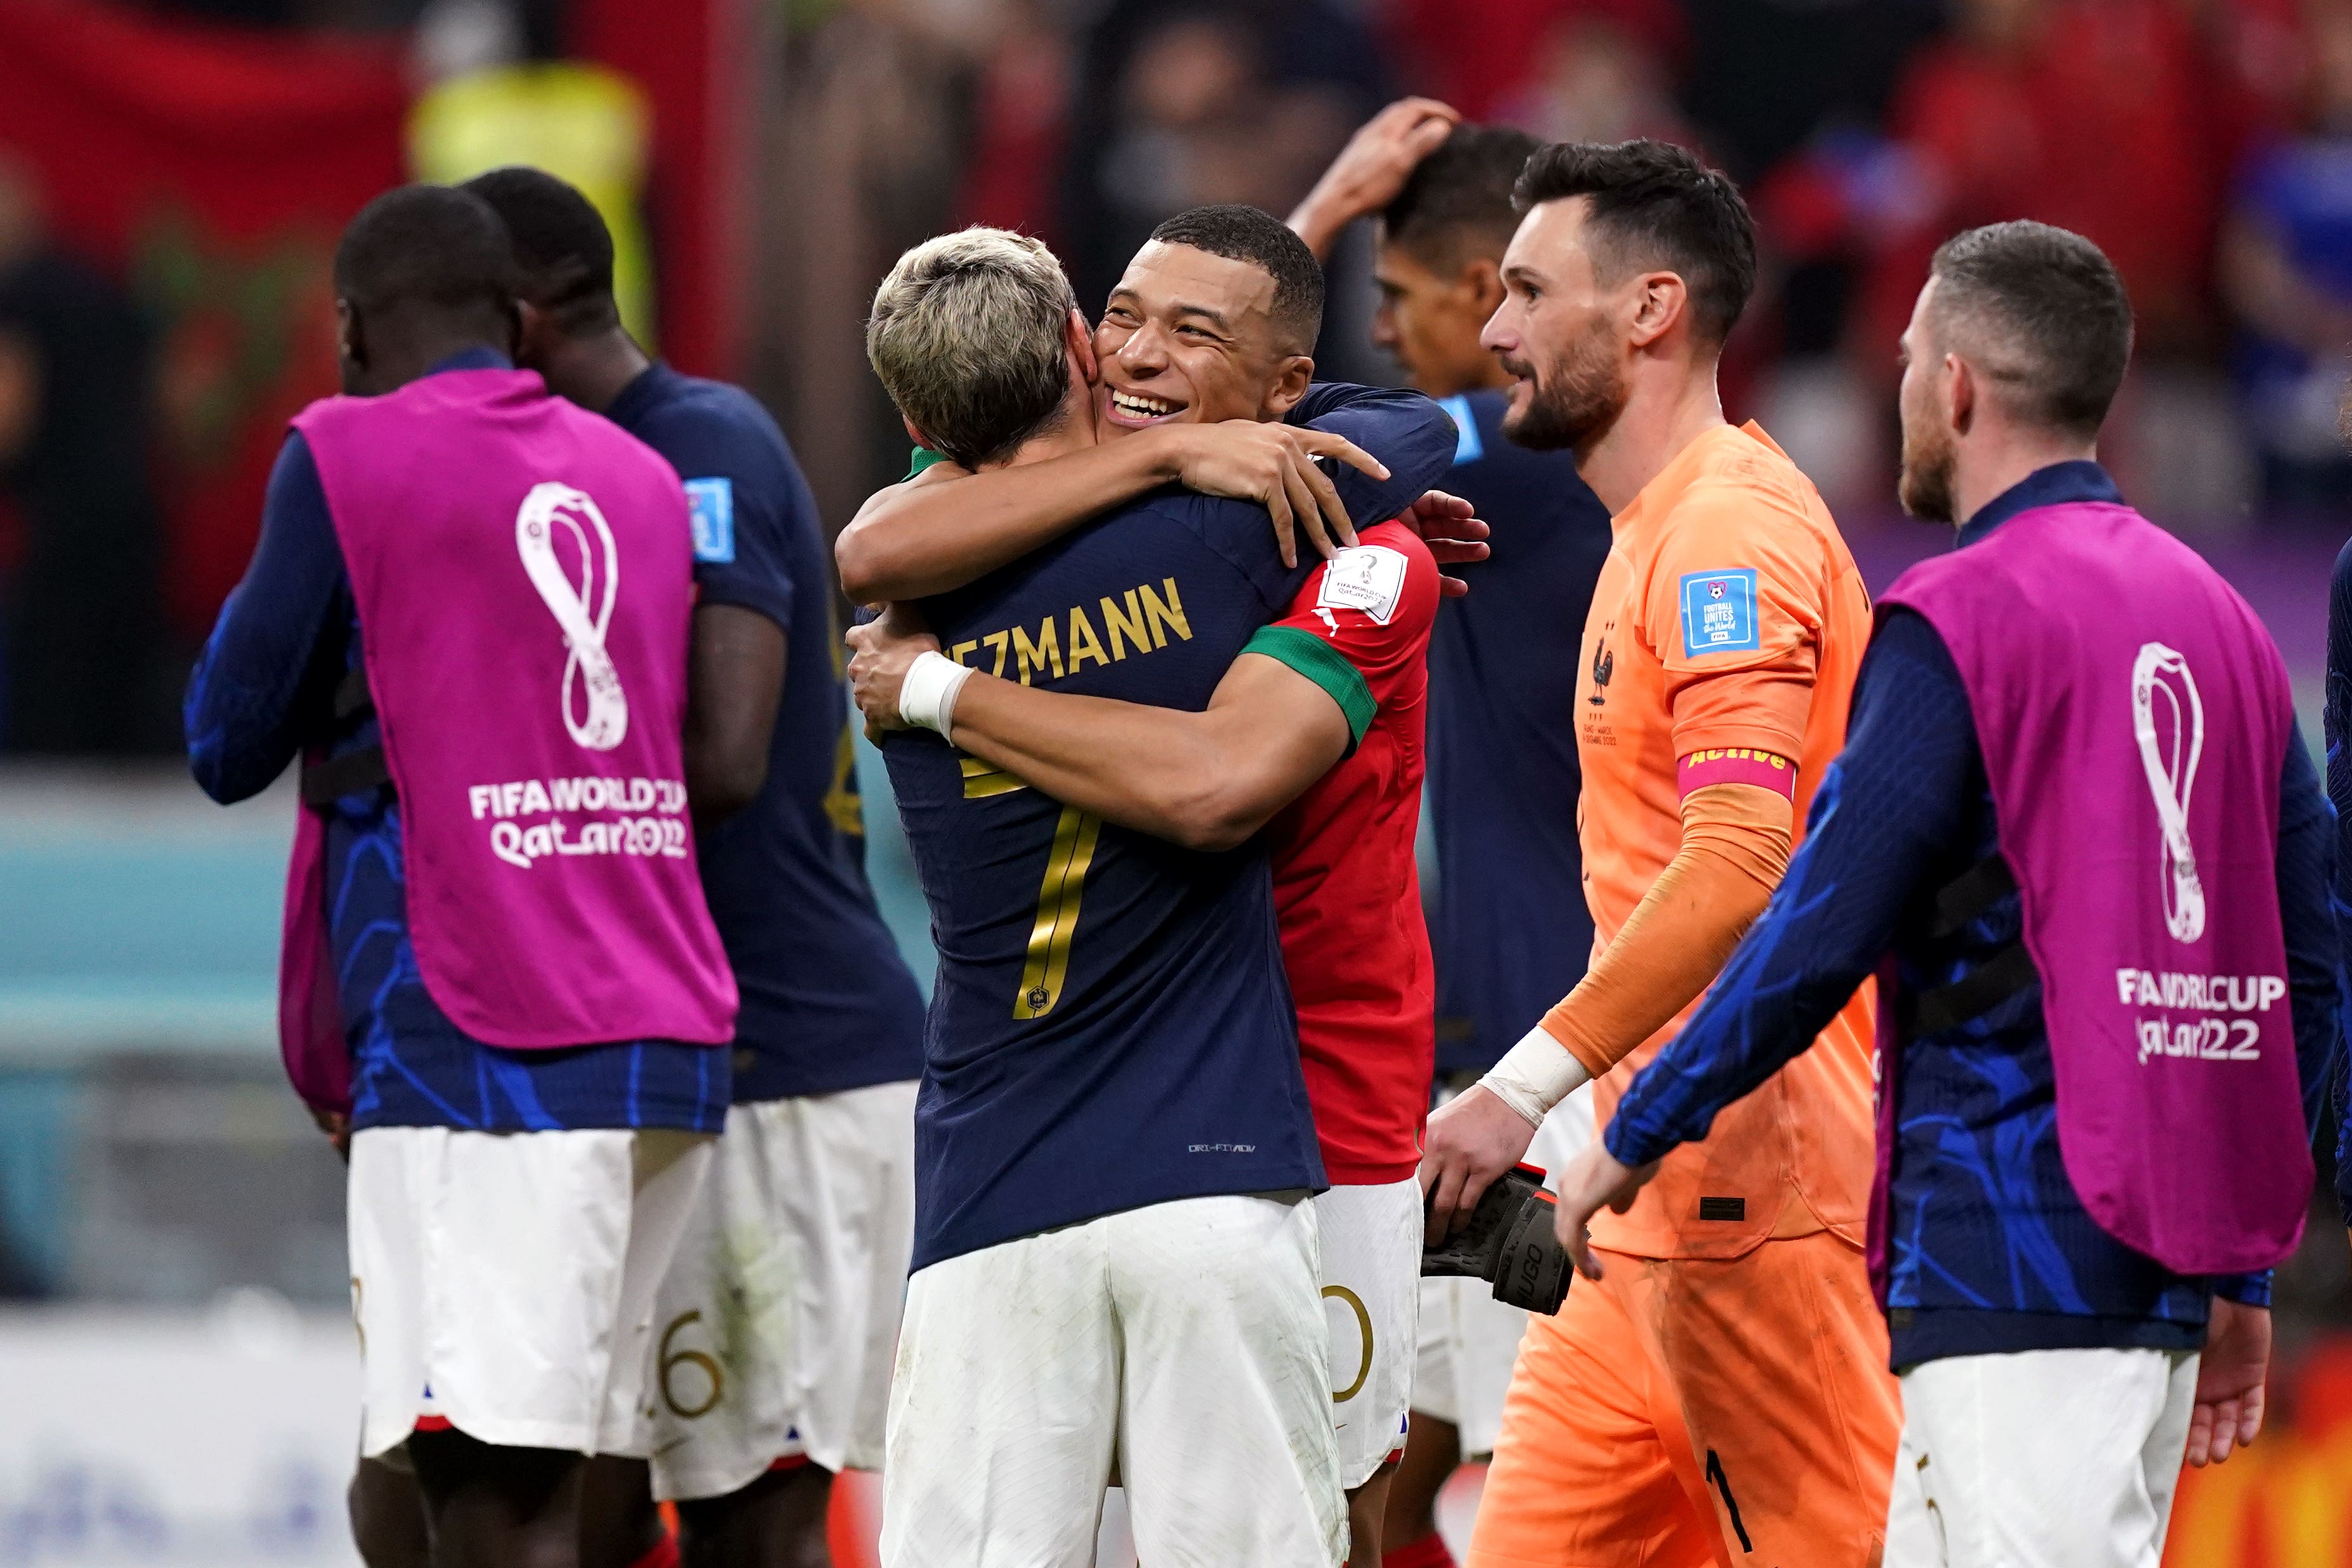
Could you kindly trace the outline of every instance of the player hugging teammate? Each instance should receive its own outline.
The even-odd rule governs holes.
[[[868,354],[929,465],[873,498],[836,542],[841,584],[874,614],[839,647],[821,530],[782,437],[746,395],[652,363],[618,324],[609,235],[580,193],[530,169],[386,195],[354,220],[336,257],[343,395],[303,412],[273,474],[260,543],[189,688],[191,764],[224,801],[302,765],[281,1009],[289,1072],[348,1158],[364,1394],[353,1520],[369,1563],[822,1563],[832,1474],[880,1465],[887,1568],[1080,1568],[1117,1484],[1151,1568],[1377,1568],[1444,1564],[1430,1501],[1463,1453],[1495,1452],[1469,1559],[1490,1568],[2157,1566],[2179,1465],[2221,1459],[2261,1427],[2269,1268],[2294,1245],[2311,1176],[2303,1142],[2337,1052],[2326,816],[2268,634],[2211,571],[2125,506],[2095,447],[2131,347],[2131,308],[2104,256],[2063,230],[2002,224],[1947,244],[1905,339],[1903,504],[1958,535],[1873,609],[1820,496],[1761,429],[1724,419],[1715,370],[1757,274],[1750,217],[1728,180],[1664,143],[1540,146],[1411,100],[1368,124],[1293,219],[1211,205],[1160,225],[1090,324],[1042,244],[976,228],[908,251],[875,296]],[[848,709],[853,693],[890,770],[940,955],[927,1018],[863,881]],[[1564,1171],[1517,1218],[1585,1275],[1556,1316],[1500,1313],[1480,1282],[1435,1281],[1531,1148]],[[1383,341],[1421,391],[1316,383],[1324,249],[1375,214]],[[2142,1048],[2211,1032],[2179,974],[2231,974],[2225,1051]],[[1412,854],[1426,778],[1444,883],[1434,963]],[[524,854],[627,838],[675,854]]]
[[[1423,492],[1451,463],[1455,428],[1425,397],[1310,384],[1322,277],[1302,242],[1265,213],[1212,206],[1171,218],[1136,257],[1089,332],[1051,255],[1019,236],[976,229],[910,251],[878,292],[868,346],[913,433],[948,458],[869,506],[838,546],[850,592],[900,606],[852,636],[856,697],[884,740],[943,952],[918,1142],[930,1226],[919,1242],[886,1476],[885,1554],[892,1563],[1083,1562],[1112,1474],[1127,1487],[1145,1561],[1298,1563],[1377,1562],[1384,1467],[1402,1442],[1414,1343],[1422,1202],[1413,1169],[1433,1050],[1431,967],[1411,851],[1421,788],[1425,650],[1440,590],[1435,560],[1399,511],[1450,521],[1456,509]],[[1264,508],[1213,493],[1296,501],[1353,540],[1327,561],[1288,565]],[[1329,478],[1302,458],[1318,452],[1346,459]]]

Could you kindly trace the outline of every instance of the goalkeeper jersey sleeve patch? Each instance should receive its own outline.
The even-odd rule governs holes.
[[[1709,653],[1755,652],[1761,646],[1757,616],[1757,572],[1751,568],[1685,573],[1678,580],[1685,658],[1695,658]]]

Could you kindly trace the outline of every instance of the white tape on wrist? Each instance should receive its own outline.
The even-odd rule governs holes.
[[[1582,1064],[1539,1025],[1527,1033],[1480,1080],[1482,1086],[1535,1127],[1540,1125],[1548,1112],[1591,1078]]]
[[[975,671],[934,650],[919,654],[903,679],[898,706],[900,719],[909,725],[931,730],[946,737],[950,731],[954,703],[961,687]]]

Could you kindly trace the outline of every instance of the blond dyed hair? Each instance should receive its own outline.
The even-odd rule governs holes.
[[[1054,423],[1070,386],[1064,332],[1076,299],[1053,252],[1036,239],[1004,230],[976,226],[926,241],[903,254],[877,289],[866,331],[869,361],[899,410],[932,447],[967,468],[1001,460]]]

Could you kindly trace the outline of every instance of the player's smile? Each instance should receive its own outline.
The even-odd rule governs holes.
[[[1181,417],[1191,405],[1186,402],[1146,394],[1111,385],[1107,379],[1100,389],[1103,416],[1108,423],[1126,428],[1141,428],[1152,424]]]

